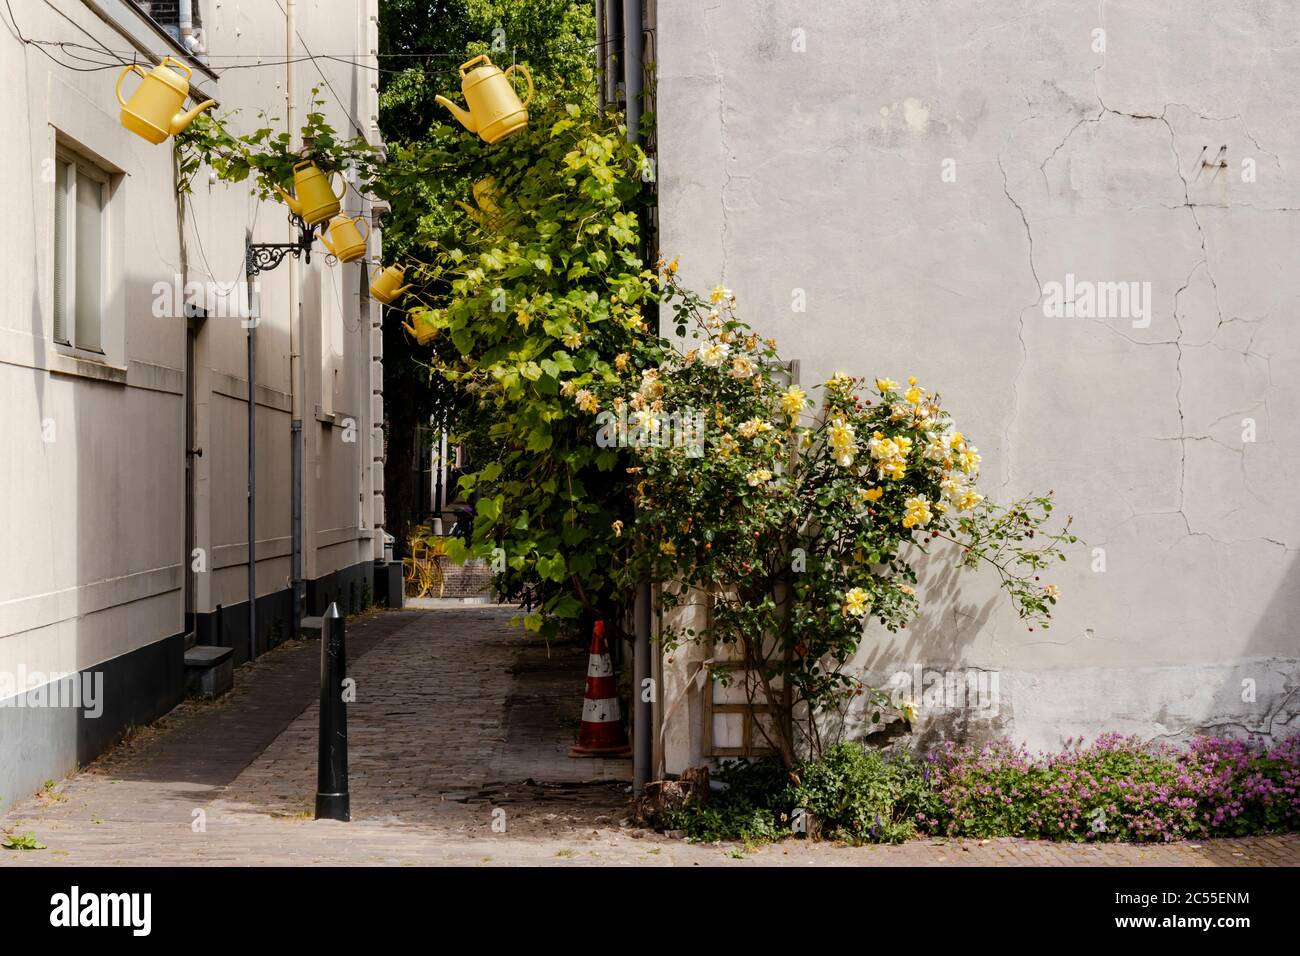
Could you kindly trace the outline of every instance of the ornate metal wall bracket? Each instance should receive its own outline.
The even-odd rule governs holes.
[[[299,239],[295,243],[249,243],[246,247],[246,274],[250,277],[255,277],[263,271],[273,270],[279,266],[287,255],[291,255],[296,259],[301,258],[310,264],[311,250],[315,232],[298,216],[290,216],[290,221],[297,227]]]

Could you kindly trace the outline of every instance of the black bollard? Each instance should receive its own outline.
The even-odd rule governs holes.
[[[344,638],[344,622],[336,603],[331,603],[323,617],[321,656],[321,675],[318,774],[315,818],[350,821],[348,784],[346,708],[343,695],[346,661]]]

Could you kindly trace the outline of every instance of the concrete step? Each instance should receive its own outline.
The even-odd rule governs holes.
[[[233,688],[233,648],[205,645],[194,645],[186,650],[184,656],[187,684],[190,693],[207,698],[219,697]]]

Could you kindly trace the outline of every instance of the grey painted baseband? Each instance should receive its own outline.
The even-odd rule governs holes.
[[[337,602],[344,616],[361,610],[368,591],[369,605],[387,606],[387,578],[381,565],[367,561],[335,571],[306,583],[306,616],[321,616],[331,602]],[[227,647],[234,649],[236,666],[248,661],[248,604],[246,600],[237,604],[223,605],[216,610],[195,615],[193,626],[197,644]],[[257,655],[292,637],[292,590],[286,588],[257,598]]]
[[[178,633],[78,672],[77,680],[98,688],[99,716],[91,717],[80,707],[0,706],[0,813],[38,791],[46,780],[58,780],[91,761],[122,739],[130,728],[146,725],[167,713],[186,697],[185,633]],[[334,572],[307,584],[308,614],[321,614],[331,601],[337,601],[344,615],[360,610],[367,582],[371,604],[387,604],[388,574],[384,566],[368,561]],[[248,659],[247,601],[194,617],[197,643],[233,648],[237,665]],[[258,654],[290,636],[291,590],[287,589],[258,597]]]
[[[98,716],[91,716],[81,707],[36,706],[0,706],[0,812],[36,792],[47,779],[60,779],[76,768],[89,762],[119,741],[129,729],[150,723],[172,709],[185,698],[184,634],[177,634],[78,672],[78,680],[98,686],[97,703],[102,709]]]

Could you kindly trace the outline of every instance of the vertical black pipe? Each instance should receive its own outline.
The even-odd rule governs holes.
[[[343,694],[346,664],[344,623],[336,603],[332,602],[324,614],[321,643],[321,678],[318,765],[318,787],[315,810],[316,819],[350,820],[350,807],[348,787],[346,707]]]
[[[255,659],[257,642],[256,585],[256,372],[255,330],[260,318],[260,294],[254,294],[251,254],[248,248],[252,240],[251,229],[246,234],[246,282],[250,298],[256,303],[247,322],[247,374],[248,384],[247,407],[248,453],[247,503],[248,543],[248,589],[249,601],[248,624],[248,658],[250,662]]]
[[[605,0],[594,0],[596,77],[598,108],[602,114],[607,106],[605,79],[605,48],[607,31],[605,17]]]
[[[642,111],[643,69],[642,45],[643,41],[642,10],[641,0],[623,0],[622,29],[624,89],[625,109],[629,141],[640,143],[640,122]]]
[[[652,758],[652,702],[646,692],[651,680],[651,587],[647,580],[637,585],[634,614],[633,697],[633,793],[640,794],[650,779]],[[624,102],[628,142],[640,143],[641,96],[643,87],[643,29],[641,0],[622,0],[621,18]],[[647,219],[640,209],[642,226],[642,260],[647,261],[654,256],[646,240]],[[611,7],[618,7],[618,0],[610,0]]]
[[[602,48],[604,63],[605,99],[607,106],[618,108],[618,89],[622,78],[620,67],[624,33],[622,0],[605,0],[605,42]]]
[[[291,566],[292,605],[291,612],[291,634],[294,640],[301,639],[305,602],[305,584],[303,577],[302,531],[303,526],[302,499],[303,477],[303,429],[301,420],[295,418],[291,423],[291,479],[292,483],[291,528],[292,547]]]

